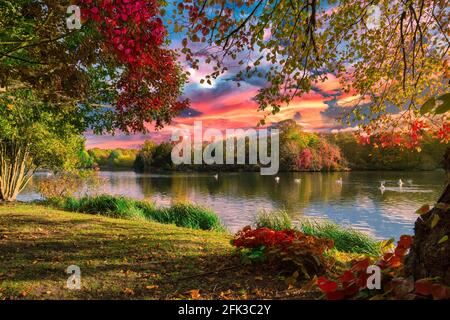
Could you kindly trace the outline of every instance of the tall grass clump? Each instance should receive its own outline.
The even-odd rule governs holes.
[[[293,228],[291,219],[288,214],[285,210],[270,211],[262,210],[254,217],[253,225],[254,224],[256,228],[260,228],[264,227],[279,231],[285,230]]]
[[[194,229],[211,230],[223,231],[225,230],[217,214],[209,209],[199,206],[186,203],[179,203],[167,208],[160,208],[157,210],[150,210],[143,213],[152,220],[164,223],[174,224],[181,227],[186,227]]]
[[[130,199],[122,196],[100,195],[98,196],[90,196],[79,198],[67,197],[63,203],[63,209],[71,211],[81,212],[93,214],[99,214],[116,218],[144,218],[144,213],[142,209],[136,205],[137,200]]]
[[[357,253],[373,255],[380,255],[380,244],[369,236],[356,230],[346,227],[344,227],[330,221],[320,222],[305,220],[300,222],[300,231],[308,235],[316,236],[316,237],[332,239],[336,250],[351,253]]]
[[[65,210],[71,211],[103,215],[116,218],[141,219],[155,221],[166,224],[174,224],[181,227],[185,227],[195,229],[225,231],[225,229],[221,223],[217,214],[211,210],[200,206],[186,203],[176,204],[167,208],[157,208],[153,203],[131,199],[122,196],[101,195],[97,196],[88,196],[80,198],[69,197],[61,199],[57,199],[49,201],[52,205]]]

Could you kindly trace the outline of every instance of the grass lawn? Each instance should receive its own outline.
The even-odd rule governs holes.
[[[57,210],[39,205],[11,204],[0,206],[0,299],[203,299],[314,298],[318,296],[317,291],[304,290],[301,283],[287,286],[282,276],[260,266],[242,266],[229,243],[231,236],[224,232],[204,231],[178,227],[149,221],[127,220]],[[70,265],[78,265],[81,269],[82,290],[70,290],[66,288],[67,275],[66,268]]]

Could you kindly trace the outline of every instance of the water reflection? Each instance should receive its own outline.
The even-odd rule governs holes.
[[[277,209],[286,209],[294,220],[307,216],[330,219],[341,224],[347,224],[371,234],[378,238],[397,237],[402,234],[412,232],[413,223],[416,219],[415,210],[425,203],[434,203],[443,187],[444,176],[443,172],[355,172],[333,173],[280,173],[278,182],[271,176],[262,176],[257,173],[220,173],[217,178],[211,173],[137,174],[133,172],[101,172],[102,183],[98,193],[106,193],[144,199],[150,199],[160,205],[167,205],[181,201],[190,201],[210,207],[216,211],[231,231],[235,231],[250,222],[255,213],[262,209],[270,210]],[[39,196],[33,191],[41,176],[37,175],[33,178],[33,182],[21,196],[21,200],[35,199]],[[405,182],[402,186],[397,185],[400,178]],[[385,189],[380,191],[380,185],[383,180]]]

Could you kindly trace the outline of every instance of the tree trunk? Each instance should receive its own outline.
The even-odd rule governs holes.
[[[34,172],[34,169],[28,165],[30,162],[28,146],[22,146],[11,143],[13,144],[0,143],[0,201],[10,202],[15,201],[18,195],[23,189],[29,181]]]
[[[412,274],[416,280],[429,277],[439,277],[445,285],[450,285],[450,184],[448,181],[448,176],[450,165],[450,147],[447,150],[444,161],[444,165],[447,175],[447,184],[435,207],[427,213],[421,216],[416,220],[414,229],[415,233],[414,238],[414,242],[410,252],[406,259],[405,270],[407,274]]]

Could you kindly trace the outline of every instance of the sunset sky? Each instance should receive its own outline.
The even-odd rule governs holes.
[[[199,81],[203,75],[202,70],[195,71],[191,70],[192,74],[185,89],[185,96],[191,100],[191,107],[183,112],[179,117],[175,118],[171,125],[156,132],[153,130],[148,134],[127,135],[119,133],[114,136],[105,135],[100,137],[87,132],[87,147],[112,148],[120,147],[127,148],[137,148],[147,139],[152,139],[157,141],[168,140],[174,128],[190,128],[195,121],[201,120],[204,128],[215,128],[223,130],[229,128],[244,128],[255,127],[259,120],[264,116],[263,112],[257,110],[258,106],[253,98],[262,84],[253,81],[242,83],[240,88],[225,75],[216,81],[211,86],[206,84],[201,85]],[[315,89],[306,95],[291,102],[289,106],[284,107],[278,114],[269,116],[268,124],[287,119],[294,119],[308,131],[328,131],[341,128],[340,124],[335,121],[336,116],[343,107],[344,103],[353,97],[344,94],[339,91],[339,83],[333,75],[329,75],[329,79],[323,83],[319,83]]]
[[[259,88],[265,85],[265,80],[257,78],[242,82],[239,88],[232,79],[236,71],[232,69],[211,84],[200,84],[200,80],[209,72],[208,65],[202,64],[199,70],[193,70],[183,62],[184,67],[192,74],[184,90],[184,96],[191,100],[191,106],[179,116],[168,126],[157,132],[153,130],[147,134],[126,135],[118,132],[115,136],[106,135],[98,136],[86,132],[87,148],[114,148],[118,147],[127,148],[137,148],[147,139],[158,141],[169,140],[172,132],[175,128],[186,128],[190,129],[195,121],[201,120],[204,128],[214,128],[222,130],[229,128],[246,128],[255,127],[260,119],[264,117],[263,112],[257,110],[258,106],[253,99]],[[354,98],[339,91],[339,82],[334,75],[328,73],[328,80],[315,86],[311,92],[291,102],[289,106],[284,107],[278,114],[269,116],[266,120],[268,125],[287,119],[294,119],[308,131],[329,131],[342,128],[335,118],[344,109],[344,104]],[[171,36],[172,43],[170,47],[181,48],[180,37]]]

